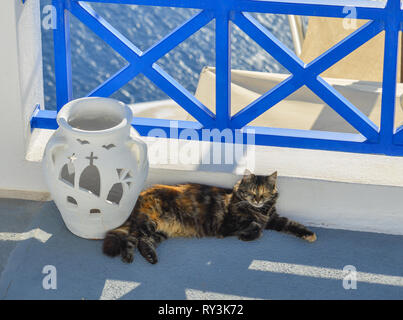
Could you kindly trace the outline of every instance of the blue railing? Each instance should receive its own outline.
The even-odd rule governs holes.
[[[127,65],[87,96],[110,96],[139,74],[143,74],[173,99],[197,121],[179,121],[179,131],[190,128],[200,131],[204,128],[212,128],[238,130],[255,129],[255,144],[278,146],[395,155],[403,155],[403,127],[394,128],[399,33],[402,29],[403,13],[400,0],[390,0],[386,2],[355,0],[161,0],[89,0],[85,2],[109,3],[189,8],[201,9],[198,13],[143,53],[85,3],[77,0],[52,0],[57,12],[57,28],[54,32],[56,82],[58,110],[72,98],[72,82],[69,29],[69,12],[76,17],[128,61]],[[307,65],[249,14],[252,12],[345,18],[345,7],[355,7],[356,18],[371,20]],[[379,127],[323,79],[320,74],[384,30],[385,40],[381,120]],[[230,92],[231,74],[231,22],[235,24],[262,47],[291,73],[288,78],[231,117],[231,96]],[[214,19],[216,24],[216,114],[213,113],[159,66],[156,61]],[[253,120],[304,85],[310,89],[358,131],[358,134],[305,130],[282,129],[246,126]],[[134,118],[132,125],[143,135],[147,135],[150,129],[161,128],[170,137],[170,120],[139,118]],[[57,129],[56,111],[37,109],[31,121],[32,128]]]

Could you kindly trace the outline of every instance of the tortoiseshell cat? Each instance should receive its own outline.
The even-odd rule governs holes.
[[[279,194],[276,187],[277,177],[277,171],[269,176],[258,176],[247,171],[242,179],[231,189],[222,188],[197,184],[184,184],[172,186],[162,185],[156,185],[142,192],[128,220],[120,227],[108,232],[103,242],[103,252],[109,256],[116,256],[120,254],[124,262],[132,263],[136,247],[147,261],[153,264],[158,262],[156,247],[160,242],[170,237],[200,237],[211,236],[220,238],[230,236],[237,236],[240,240],[247,241],[255,240],[260,237],[264,229],[270,229],[291,234],[311,242],[316,241],[316,235],[301,224],[279,216],[276,212],[275,205]]]

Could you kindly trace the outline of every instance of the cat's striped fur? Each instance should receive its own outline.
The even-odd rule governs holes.
[[[108,232],[104,240],[103,251],[106,255],[113,256],[121,255],[123,262],[132,262],[135,248],[152,264],[157,262],[156,246],[162,241],[171,237],[204,237],[208,236],[217,237],[237,236],[240,240],[249,241],[259,238],[264,229],[271,229],[292,234],[311,242],[316,240],[316,235],[300,224],[278,215],[275,206],[278,196],[278,192],[276,187],[277,173],[267,176],[254,175],[248,172],[232,189],[222,188],[198,184],[184,184],[172,186],[164,185],[156,185],[142,192],[128,220],[120,227]]]

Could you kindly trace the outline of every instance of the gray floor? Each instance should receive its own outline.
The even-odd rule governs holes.
[[[25,233],[44,204],[41,202],[17,200],[13,199],[0,199],[0,275],[3,270],[10,254],[19,242],[20,240],[24,239],[28,236]]]
[[[170,239],[158,248],[160,262],[156,265],[150,265],[138,254],[133,264],[123,264],[118,258],[114,259],[103,256],[101,252],[102,241],[84,240],[73,235],[66,228],[53,202],[43,204],[18,201],[4,200],[0,202],[0,265],[5,266],[0,278],[0,299],[232,299],[403,299],[403,237],[389,235],[317,228],[318,242],[311,244],[287,235],[266,231],[263,237],[257,241],[248,243],[233,238],[221,239]],[[356,267],[358,279],[357,289],[343,289],[343,268],[346,264]],[[56,266],[57,289],[44,290],[42,284],[45,275],[41,272],[46,265]]]

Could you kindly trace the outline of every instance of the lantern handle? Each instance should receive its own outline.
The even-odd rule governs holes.
[[[55,164],[53,158],[53,154],[55,149],[62,147],[66,147],[67,145],[65,137],[61,136],[56,136],[55,138],[50,140],[46,148],[46,154],[47,152],[50,156],[51,170],[54,171],[55,171]],[[43,158],[47,157],[46,156],[45,154]]]
[[[144,170],[147,162],[148,157],[147,153],[147,145],[141,140],[134,137],[131,137],[131,138],[127,140],[127,145],[131,148],[136,145],[136,154],[139,167],[139,170]]]

